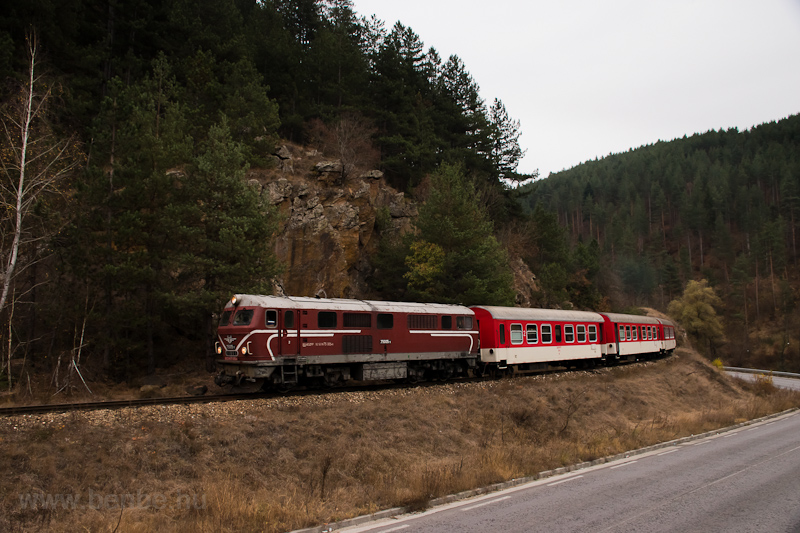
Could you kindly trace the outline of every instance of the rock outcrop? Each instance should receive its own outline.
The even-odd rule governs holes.
[[[278,281],[287,295],[362,298],[369,292],[365,281],[371,272],[369,257],[377,248],[378,231],[376,221],[380,213],[391,221],[391,227],[383,230],[399,232],[411,231],[413,217],[417,214],[416,206],[397,191],[387,185],[380,171],[375,170],[341,180],[342,165],[340,161],[321,160],[321,154],[310,152],[285,144],[276,153],[277,171],[253,170],[249,176],[250,182],[256,181],[261,187],[261,193],[276,207],[282,218],[281,230],[276,239],[276,255],[286,268]]]

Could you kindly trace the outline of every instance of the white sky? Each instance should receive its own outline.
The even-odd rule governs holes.
[[[800,0],[396,0],[353,0],[355,12],[364,16],[376,15],[389,31],[398,20],[418,34],[426,48],[435,47],[444,62],[452,54],[459,56],[479,87],[487,108],[496,97],[503,102],[511,118],[522,122],[520,144],[527,152],[517,171],[528,174],[538,168],[542,177],[585,161],[645,145],[715,129],[736,127],[742,130],[800,113]]]

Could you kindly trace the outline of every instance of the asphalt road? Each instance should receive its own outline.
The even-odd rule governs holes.
[[[773,383],[776,387],[800,390],[800,379],[777,376],[772,376]],[[751,381],[756,379],[757,375],[755,374],[730,371],[727,372],[730,376]]]
[[[563,533],[584,532],[800,532],[800,412],[793,413],[706,438],[541,480],[507,490],[435,508],[424,513],[383,520],[341,530],[349,532],[402,533],[531,532]]]

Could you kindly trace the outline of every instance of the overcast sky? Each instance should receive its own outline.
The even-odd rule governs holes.
[[[397,20],[413,30],[428,48],[435,47],[444,61],[452,54],[459,56],[478,85],[487,107],[499,97],[512,119],[521,121],[521,145],[527,152],[517,171],[527,174],[537,169],[544,176],[595,158],[641,146],[716,129],[736,127],[742,130],[800,113],[800,0],[397,0],[353,0],[356,13],[366,16],[377,15],[389,31]]]

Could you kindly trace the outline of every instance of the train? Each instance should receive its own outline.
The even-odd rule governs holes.
[[[499,375],[540,371],[555,367],[583,368],[668,355],[676,348],[675,324],[666,319],[617,313],[490,306],[467,306],[447,304],[236,294],[227,302],[219,318],[215,345],[218,373],[214,380],[219,386],[257,384],[264,388],[290,388],[296,386],[333,386],[351,381],[401,381],[442,380],[471,376]]]

